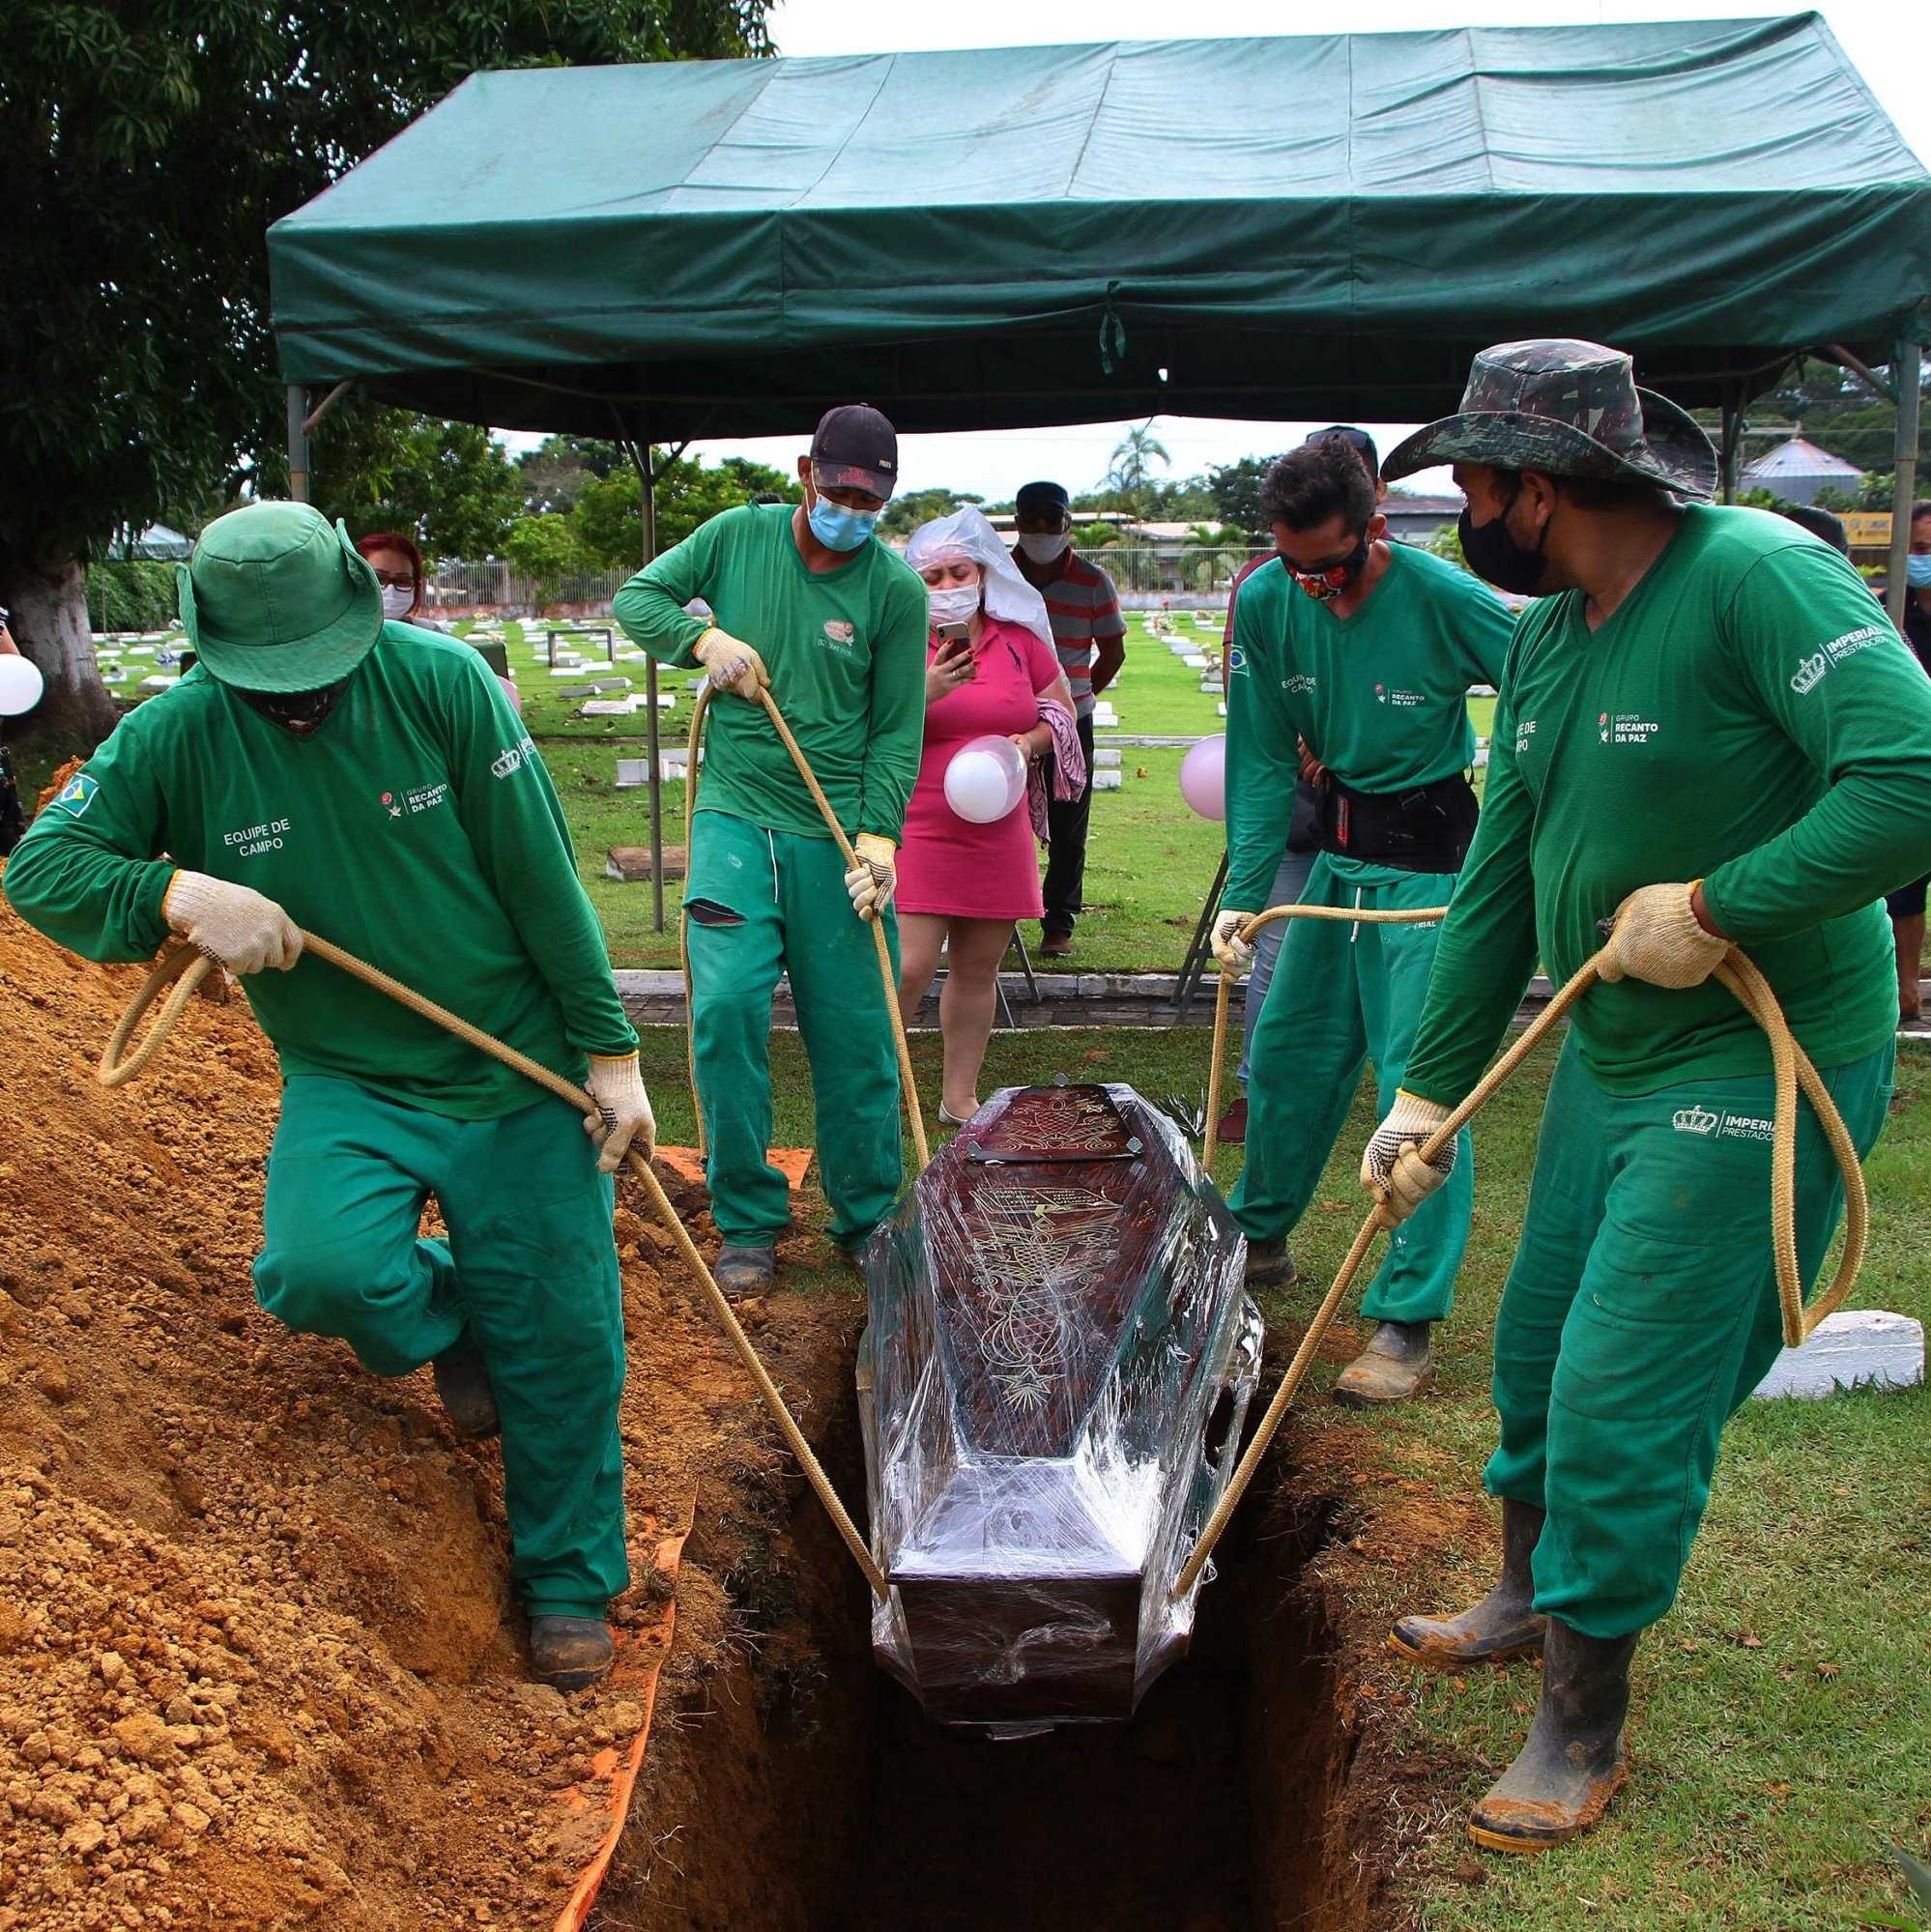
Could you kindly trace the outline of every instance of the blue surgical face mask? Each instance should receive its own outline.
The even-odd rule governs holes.
[[[816,537],[828,548],[840,552],[855,551],[871,538],[881,512],[865,512],[854,510],[815,494],[808,512],[808,521]]]
[[[1910,555],[1907,559],[1907,578],[1910,586],[1917,589],[1931,588],[1931,553]]]

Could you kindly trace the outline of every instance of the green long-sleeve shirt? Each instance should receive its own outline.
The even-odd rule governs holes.
[[[898,841],[922,753],[928,605],[924,584],[898,555],[875,539],[862,544],[848,562],[822,575],[808,571],[793,534],[791,506],[751,505],[716,515],[632,578],[615,597],[614,614],[628,635],[660,661],[686,666],[708,622],[687,615],[682,606],[702,597],[718,626],[757,649],[766,668],[774,698],[847,833],[870,832]],[[768,829],[827,838],[829,832],[763,708],[721,693],[708,714],[698,809],[727,812]]]
[[[1329,771],[1356,790],[1385,793],[1435,782],[1468,766],[1476,749],[1465,699],[1470,684],[1499,680],[1514,620],[1480,580],[1429,553],[1392,543],[1388,568],[1359,608],[1343,619],[1300,590],[1278,559],[1244,579],[1237,593],[1227,681],[1226,801],[1229,870],[1224,905],[1249,912],[1264,908],[1288,833],[1299,765],[1298,739],[1304,739]]]
[[[1502,1037],[1539,956],[1559,985],[1600,947],[1597,925],[1639,885],[1702,879],[1709,913],[1766,973],[1800,1041],[1819,1067],[1840,1066],[1875,1051],[1895,1028],[1893,948],[1880,895],[1931,869],[1931,685],[1849,562],[1784,520],[1759,511],[1690,506],[1668,547],[1624,602],[1592,634],[1580,591],[1543,598],[1523,615],[1500,689],[1481,823],[1441,936],[1427,1006],[1403,1080],[1410,1092],[1449,1105],[1464,1097]],[[1684,1080],[1762,1073],[1770,1062],[1762,1032],[1717,982],[1677,992],[1631,980],[1596,986],[1572,1010],[1575,1045],[1592,1076],[1613,1095],[1640,1095]]]
[[[601,931],[580,882],[564,820],[547,773],[494,676],[469,647],[389,623],[319,731],[305,739],[264,718],[198,665],[173,689],[132,711],[34,823],[8,862],[3,886],[15,910],[53,939],[95,961],[147,960],[168,936],[160,902],[177,866],[249,886],[282,905],[291,917],[567,1078],[583,1079],[587,1054],[620,1055],[637,1046],[614,986]],[[485,1120],[524,1108],[538,1096],[529,1081],[327,963],[304,954],[291,970],[255,972],[241,982],[287,1074],[334,1075],[448,1117]]]

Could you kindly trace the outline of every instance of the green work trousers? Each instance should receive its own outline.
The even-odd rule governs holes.
[[[342,1338],[374,1374],[405,1375],[440,1356],[479,1348],[489,1371],[499,1411],[513,1588],[532,1613],[597,1617],[628,1585],[618,1411],[625,1368],[619,1269],[612,1228],[614,1195],[575,1110],[552,1096],[497,1119],[456,1120],[409,1106],[344,1080],[302,1075],[288,1079],[267,1172],[264,1249],[253,1269],[261,1307],[295,1331]],[[433,1195],[448,1230],[448,1241],[418,1238],[419,1216]]]
[[[1309,1206],[1351,1108],[1366,1060],[1373,1059],[1382,1115],[1394,1103],[1424,1006],[1440,926],[1359,924],[1298,918],[1288,921],[1274,978],[1251,1040],[1246,1163],[1228,1204],[1250,1240],[1274,1240],[1289,1234]],[[1471,1143],[1464,1130],[1452,1176],[1396,1233],[1361,1304],[1369,1320],[1436,1321],[1448,1315],[1469,1234],[1474,1186]],[[1322,852],[1308,878],[1301,903],[1391,910],[1446,906],[1456,875],[1405,874],[1375,867],[1368,884]]]
[[[1773,1083],[1771,1075],[1683,1082],[1637,1098],[1608,1095],[1580,1064],[1572,1040],[1564,1048],[1547,1096],[1526,1221],[1497,1317],[1492,1382],[1501,1438],[1484,1479],[1491,1492],[1546,1509],[1547,1522],[1534,1556],[1535,1606],[1600,1639],[1643,1629],[1669,1609],[1706,1506],[1722,1427],[1762,1379],[1783,1344],[1770,1217]],[[1838,1168],[1808,1101],[1800,1101],[1796,1202],[1799,1264],[1807,1283],[1820,1267],[1843,1206]],[[1888,1044],[1867,1058],[1821,1074],[1861,1155],[1876,1142],[1890,1100],[1894,1048]]]
[[[766,1158],[774,1125],[768,1053],[772,997],[787,973],[813,1081],[818,1172],[834,1216],[830,1238],[850,1253],[890,1213],[903,1180],[899,1082],[891,1023],[872,932],[852,911],[841,855],[833,840],[770,830],[731,814],[700,810],[693,830],[685,901],[693,996],[691,1019],[694,1071],[708,1141],[706,1174],[716,1226],[726,1243],[764,1247],[783,1236],[791,1220],[790,1183]],[[884,920],[895,976],[898,959],[896,916],[888,908]]]

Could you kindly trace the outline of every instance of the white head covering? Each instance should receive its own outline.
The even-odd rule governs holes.
[[[983,565],[983,607],[991,617],[1030,629],[1051,649],[1054,641],[1042,593],[1022,576],[1005,544],[979,508],[968,506],[920,526],[911,535],[906,551],[907,562],[919,571],[937,562],[962,558]]]

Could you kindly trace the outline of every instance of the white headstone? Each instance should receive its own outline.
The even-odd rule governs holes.
[[[1924,1379],[1925,1352],[1923,1325],[1915,1318],[1882,1310],[1838,1311],[1824,1319],[1801,1349],[1784,1348],[1755,1392],[1756,1398],[1823,1398],[1848,1388],[1904,1389],[1920,1385]]]

